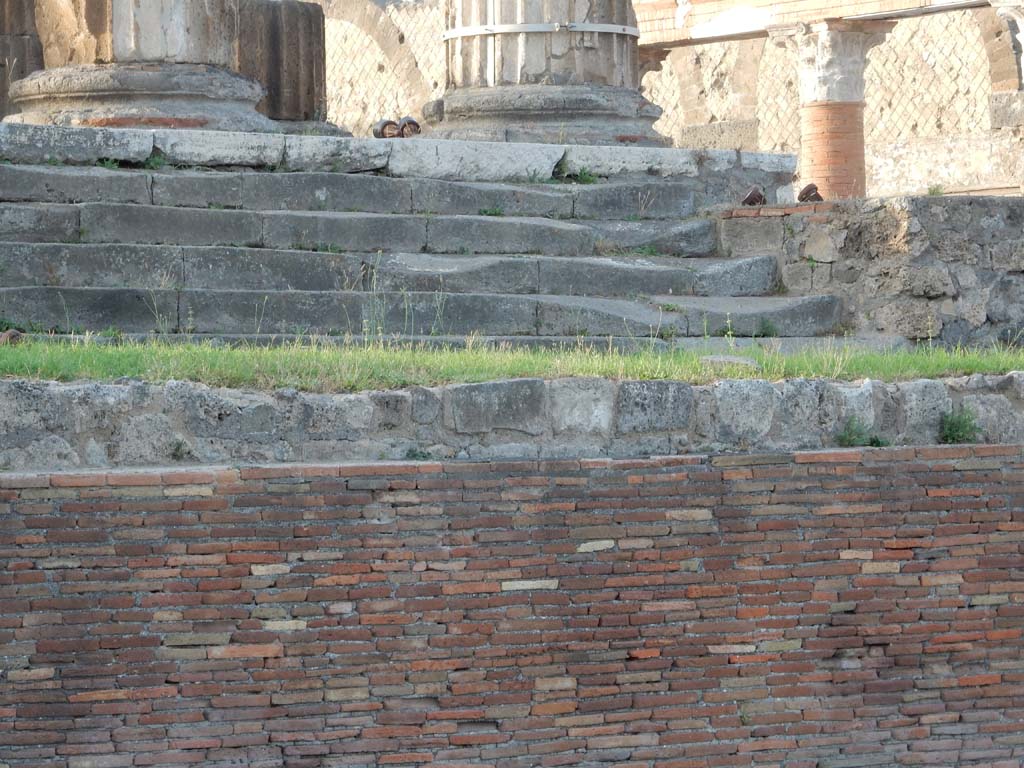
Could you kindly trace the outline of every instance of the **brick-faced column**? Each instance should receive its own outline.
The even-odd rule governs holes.
[[[866,191],[864,112],[864,102],[816,102],[800,106],[801,148],[800,167],[801,179],[817,184],[822,195],[827,199],[862,197]]]
[[[801,123],[801,145],[800,174],[802,183],[814,183],[826,199],[862,197],[866,192],[864,129],[864,76],[867,52],[883,40],[894,24],[889,22],[826,21],[784,30],[773,30],[773,36],[798,56],[798,65]]]

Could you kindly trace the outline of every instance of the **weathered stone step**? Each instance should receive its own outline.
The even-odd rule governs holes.
[[[262,212],[90,203],[78,205],[78,242],[186,245],[222,245],[326,251],[386,251],[452,253],[531,253],[555,255],[580,255],[593,253],[595,236],[590,227],[542,218],[510,218],[483,216],[427,216],[423,215],[317,212]],[[9,240],[19,240],[35,232],[29,212],[41,206],[5,206],[26,211],[20,218],[12,217],[12,225],[0,231]],[[61,220],[59,234],[70,228]]]
[[[586,257],[572,258],[513,255],[458,256],[427,254],[334,253],[226,247],[105,244],[36,244],[12,243],[0,249],[0,287],[44,286],[78,288],[103,287],[279,290],[374,291],[583,295],[613,297],[634,297],[661,293],[708,296],[756,296],[775,292],[778,283],[777,264],[773,255],[728,260],[661,257]]]
[[[787,337],[792,336],[818,336],[839,332],[842,307],[840,298],[829,296],[787,297],[746,297],[739,301],[718,297],[683,297],[662,295],[651,297],[650,301],[666,312],[686,318],[689,336]]]
[[[686,218],[695,214],[695,191],[701,187],[698,182],[657,181],[592,184],[513,184],[461,182],[427,179],[403,179],[372,175],[313,172],[288,173],[172,170],[156,172],[71,166],[23,166],[0,163],[0,202],[80,203],[93,202],[124,203],[178,207],[203,207],[269,211],[273,210],[474,215],[485,209],[497,215],[595,219],[608,218],[635,219]]]
[[[586,221],[567,222],[535,217],[463,216],[321,212],[248,211],[101,203],[65,204],[0,204],[0,242],[74,242],[119,244],[213,245],[340,252],[344,251],[423,252],[457,254],[534,254],[567,256],[594,255],[658,255],[712,256],[716,253],[717,239],[715,223],[709,219],[622,222]]]
[[[696,218],[680,221],[621,221],[609,220],[586,222],[597,237],[596,252],[606,255],[630,253],[701,256],[710,256],[717,253],[717,237],[716,228],[709,219]]]
[[[384,141],[315,136],[239,133],[165,129],[145,130],[68,128],[0,123],[0,157],[16,163],[43,165],[53,161],[88,167],[104,161],[141,165],[155,156],[174,166],[269,169],[342,173],[376,172],[390,177],[485,182],[545,182],[558,173],[622,181],[649,181],[654,178],[698,184],[698,206],[735,202],[737,195],[754,183],[764,187],[771,201],[776,201],[777,191],[791,183],[796,166],[795,156],[728,151],[646,148],[611,146],[569,146],[433,140],[428,139]]]
[[[777,259],[770,255],[735,260],[616,257],[563,258],[556,257],[442,256],[428,254],[392,254],[368,260],[368,288],[387,291],[487,292],[513,294],[536,294],[614,297],[635,297],[667,292],[678,295],[721,296],[757,296],[773,293],[778,285]]]
[[[461,336],[390,336],[385,340],[388,345],[446,347],[458,348],[483,346],[544,349],[569,349],[586,348],[598,351],[616,350],[620,352],[684,350],[724,358],[710,361],[710,364],[729,365],[728,357],[736,353],[757,349],[786,354],[809,350],[849,350],[882,351],[913,348],[913,344],[904,337],[881,334],[866,336],[836,335],[806,337],[679,337],[672,339],[602,336],[503,336],[483,335]],[[271,347],[306,342],[310,343],[344,345],[363,341],[339,336],[314,336],[303,334],[203,334],[193,333],[162,336],[160,341],[181,344],[211,342],[229,346],[254,345]],[[113,344],[121,340],[142,342],[154,339],[153,333],[128,333],[116,335],[94,335],[75,337],[79,341],[100,344]],[[64,336],[48,334],[35,334],[30,337],[37,341],[62,340]]]
[[[160,332],[187,331],[209,334],[302,334],[351,335],[381,338],[393,335],[412,336],[486,335],[491,336],[598,336],[672,339],[677,337],[734,334],[738,336],[805,336],[829,334],[837,328],[840,306],[833,297],[757,299],[710,299],[663,297],[660,303],[589,297],[404,292],[396,293],[274,291],[195,291],[36,287],[0,289],[0,302],[7,318],[31,328],[99,331],[113,327],[125,332]]]

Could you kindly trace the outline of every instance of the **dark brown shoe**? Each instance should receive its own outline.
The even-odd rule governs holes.
[[[823,202],[824,199],[819,192],[817,185],[812,183],[803,188],[798,195],[798,201],[802,203],[817,202]]]
[[[398,123],[392,120],[383,119],[379,121],[373,126],[372,133],[375,138],[382,139],[388,139],[401,138],[401,135]]]
[[[419,124],[414,118],[408,116],[399,120],[398,128],[401,138],[411,138],[420,134],[421,132],[421,128]]]

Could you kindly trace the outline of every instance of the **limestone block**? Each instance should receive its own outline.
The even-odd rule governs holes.
[[[547,426],[545,416],[545,383],[539,379],[523,379],[498,382],[450,387],[445,394],[445,422],[451,425],[459,433],[482,433],[497,430],[510,430],[532,435],[544,434]]]
[[[565,148],[557,145],[506,145],[483,142],[457,142],[418,139],[393,142],[388,169],[391,176],[442,179],[461,181],[543,181],[551,178],[555,168],[565,153]]]
[[[716,403],[718,436],[720,440],[744,445],[762,438],[771,430],[774,415],[781,402],[781,394],[770,382],[759,380],[741,381],[740,380],[719,382],[714,388],[714,395]]]
[[[290,135],[285,138],[285,152],[284,163],[289,170],[315,171],[320,170],[341,173],[357,173],[380,170],[388,166],[394,144],[388,141],[323,136]]]
[[[6,202],[29,201],[64,203],[95,202],[102,201],[120,203],[149,204],[151,200],[149,182],[145,174],[84,167],[46,167],[3,164],[0,168],[0,188]]]
[[[920,445],[934,443],[937,439],[943,415],[952,411],[952,402],[943,381],[918,380],[897,385],[898,399],[902,401],[900,410],[901,442]]]
[[[598,177],[629,176],[693,177],[699,174],[699,155],[696,151],[683,149],[619,147],[611,148],[596,146],[572,146],[567,149],[563,165],[565,174],[569,176],[578,175],[583,169]],[[727,153],[734,158],[736,153]]]
[[[267,167],[277,167],[283,163],[285,142],[284,135],[232,132],[159,130],[153,134],[154,147],[164,155],[168,163],[176,165]]]
[[[684,383],[667,381],[636,381],[622,383],[619,388],[617,407],[618,416],[616,430],[618,434],[687,430],[690,426],[693,398],[692,387]]]
[[[570,379],[550,382],[548,392],[552,428],[555,434],[570,433],[578,433],[608,435],[612,426],[615,388],[613,383],[603,379],[586,380]]]
[[[961,404],[975,415],[977,423],[981,430],[979,437],[980,442],[1003,443],[1020,442],[1024,437],[1024,418],[1010,400],[1002,394],[980,394],[964,397]]]
[[[1024,124],[1024,92],[1018,91],[993,93],[990,99],[990,115],[993,128],[1018,128]]]
[[[16,163],[41,164],[56,161],[67,164],[91,165],[102,159],[107,159],[140,164],[149,159],[153,149],[153,133],[148,131],[95,129],[73,129],[49,126],[33,126],[2,123],[0,127],[0,157]]]

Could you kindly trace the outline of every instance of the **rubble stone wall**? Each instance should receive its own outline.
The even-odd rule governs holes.
[[[879,332],[952,344],[1019,343],[1024,335],[1024,200],[1018,197],[935,196],[830,203],[811,207],[738,211],[722,222],[722,246],[737,256],[751,249],[781,253],[781,270],[786,290],[793,294],[834,294],[843,298],[847,327],[858,332]]]
[[[774,383],[764,380],[725,380],[701,387],[674,381],[621,382],[592,379],[528,379],[381,392],[321,395],[286,390],[264,393],[212,388],[188,382],[103,384],[1,381],[0,389],[0,471],[51,468],[146,466],[180,462],[359,461],[427,456],[448,459],[499,459],[669,455],[683,452],[816,449],[833,446],[852,417],[871,435],[891,444],[929,445],[938,442],[942,416],[964,406],[974,412],[983,440],[993,443],[1024,442],[1024,373],[1001,376],[978,376],[943,381],[923,380],[889,384],[871,380],[846,383],[804,379]]]
[[[591,460],[260,467],[0,476],[4,536],[0,559],[0,761],[12,768],[35,766],[247,765],[259,768],[445,764],[532,768],[537,765],[842,766],[933,764],[1016,768],[1024,758],[1024,598],[1021,446],[972,446],[627,461]]]

